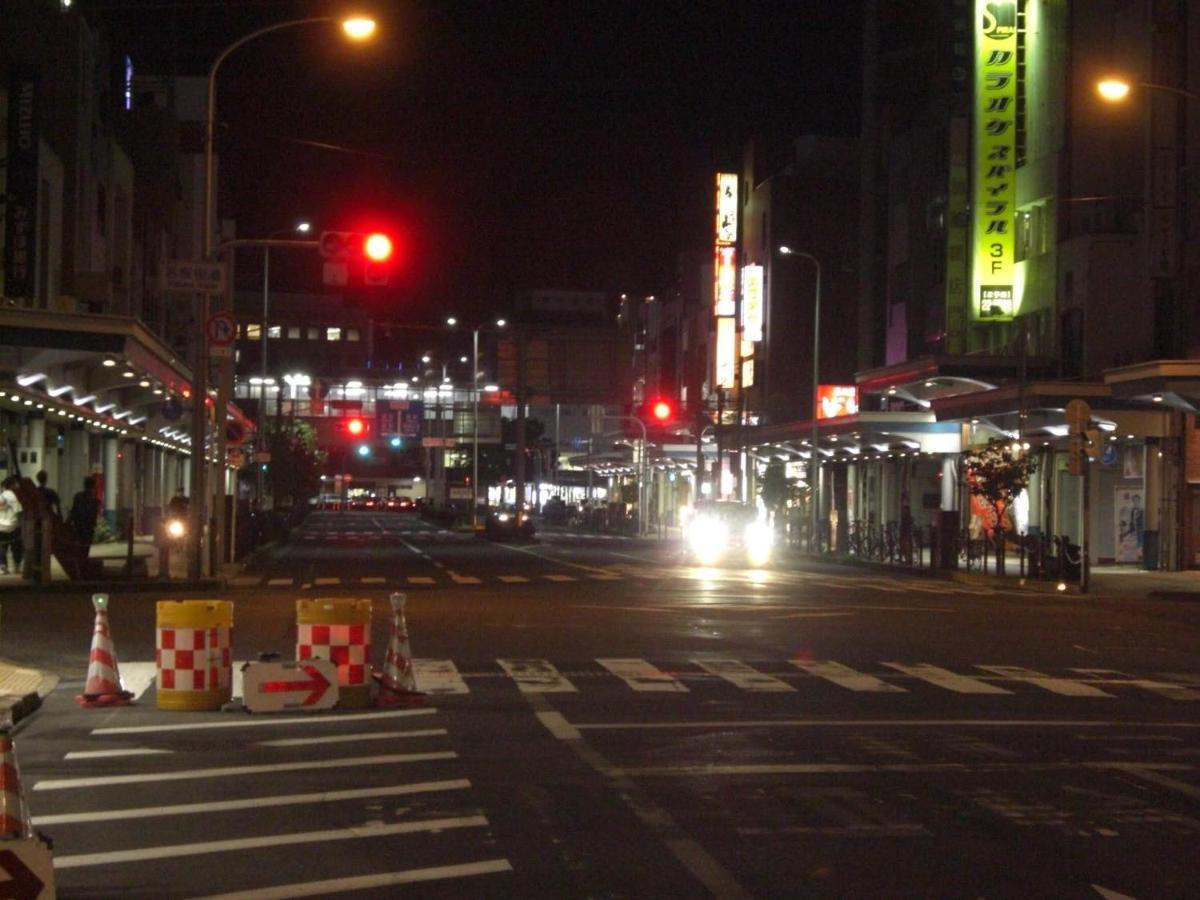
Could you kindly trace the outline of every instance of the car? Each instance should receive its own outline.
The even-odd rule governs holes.
[[[745,564],[757,568],[767,565],[771,559],[774,547],[774,531],[753,506],[734,502],[715,502],[697,505],[684,528],[684,552],[688,559],[702,565],[709,566],[725,563]]]
[[[413,503],[412,498],[393,496],[386,499],[383,504],[383,508],[389,511],[405,511],[413,509]]]
[[[488,512],[484,522],[484,537],[494,541],[522,539],[527,540],[532,539],[535,534],[535,526],[527,514],[522,520],[518,529],[515,511],[511,509],[493,509]]]

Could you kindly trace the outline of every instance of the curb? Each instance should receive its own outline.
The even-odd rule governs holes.
[[[26,694],[18,698],[12,703],[8,705],[0,705],[0,727],[13,727],[39,709],[43,702],[41,696],[35,691]]]
[[[196,581],[160,580],[155,579],[106,581],[69,581],[53,582],[47,585],[28,583],[0,587],[0,596],[21,594],[135,593],[158,592],[179,592],[214,589],[222,590],[228,586],[224,578],[207,578]]]

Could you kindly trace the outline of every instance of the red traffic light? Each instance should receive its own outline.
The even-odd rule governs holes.
[[[672,417],[673,411],[671,404],[664,400],[659,400],[654,402],[651,408],[652,414],[655,420],[662,422],[669,420]]]
[[[366,431],[367,426],[363,419],[355,417],[348,419],[345,426],[348,433],[353,436],[362,436]]]
[[[384,262],[391,258],[393,251],[393,242],[388,235],[381,233],[369,233],[363,243],[363,252],[368,259],[377,262]]]

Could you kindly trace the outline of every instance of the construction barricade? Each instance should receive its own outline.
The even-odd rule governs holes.
[[[161,601],[157,603],[156,657],[157,679],[157,704],[160,709],[190,711],[220,710],[232,697],[232,642],[233,604],[229,601],[207,600]]]
[[[296,659],[301,661],[314,658],[331,660],[337,667],[340,707],[366,708],[370,701],[371,675],[370,655],[371,649],[371,619],[372,605],[369,599],[318,598],[310,600],[298,600],[296,604],[297,626]]]

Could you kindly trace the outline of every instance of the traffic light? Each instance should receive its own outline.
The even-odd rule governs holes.
[[[364,261],[364,283],[368,285],[386,285],[389,280],[391,264],[393,253],[393,241],[385,234],[376,232],[367,235],[363,243]]]
[[[670,403],[664,399],[660,399],[655,401],[650,405],[650,409],[653,419],[660,423],[668,422],[673,416],[673,409]]]
[[[389,282],[395,249],[393,239],[383,232],[323,231],[318,238],[318,250],[325,259],[323,278],[325,284],[333,286],[345,286],[356,280],[360,271],[363,285],[385,285]]]
[[[369,429],[366,420],[360,417],[350,417],[343,422],[343,427],[347,435],[352,438],[362,438],[367,436]]]

